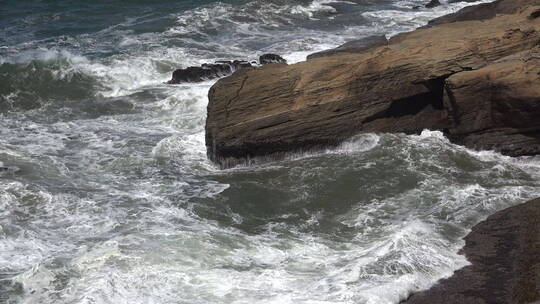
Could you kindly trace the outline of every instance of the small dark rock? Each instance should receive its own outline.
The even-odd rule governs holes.
[[[259,64],[255,61],[236,60],[232,61],[217,61],[213,64],[205,63],[198,67],[190,67],[182,69],[178,69],[173,72],[172,79],[166,83],[170,84],[193,83],[227,76],[238,70],[267,64],[274,63],[286,63],[286,60],[280,56],[275,54],[265,54],[259,57]]]
[[[253,66],[248,62],[244,60],[235,60],[233,61],[216,61],[215,64],[204,64],[202,65],[203,67],[208,66],[206,67],[211,67],[216,64],[221,65],[226,65],[230,66],[234,69],[238,69],[244,67],[249,67]]]
[[[427,4],[424,6],[427,8],[433,8],[441,5],[440,1],[438,0],[432,0]]]
[[[172,84],[188,83],[199,82],[212,79],[226,76],[231,74],[235,71],[243,68],[252,67],[250,63],[246,61],[234,60],[236,61],[218,61],[213,64],[204,64],[199,67],[190,67],[183,69],[178,69],[173,72],[172,79],[167,83]]]
[[[540,17],[540,9],[539,9],[537,10],[536,10],[530,14],[528,18],[531,20],[535,19],[539,17]]]
[[[259,57],[259,63],[262,65],[270,64],[275,63],[287,63],[287,61],[285,59],[278,55],[274,54],[264,54]]]
[[[0,166],[0,174],[7,173],[15,173],[19,171],[20,169],[18,167],[12,166],[2,166],[4,165]]]
[[[235,70],[239,69],[244,68],[252,67],[252,64],[250,62],[241,60],[236,60],[232,62],[232,65]]]

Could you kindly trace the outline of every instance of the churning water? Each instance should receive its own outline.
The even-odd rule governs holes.
[[[469,228],[493,212],[540,195],[540,158],[508,158],[492,152],[475,152],[449,143],[440,133],[427,131],[415,136],[380,134],[359,135],[336,149],[258,166],[220,170],[207,161],[204,142],[207,94],[212,82],[184,85],[165,85],[173,69],[221,59],[254,59],[262,53],[275,52],[293,62],[303,60],[307,54],[376,33],[390,35],[423,25],[431,18],[456,10],[465,4],[444,4],[439,8],[413,10],[412,6],[425,4],[423,0],[285,1],[118,1],[4,1],[0,1],[0,185],[0,303],[176,303],[181,304],[234,303],[396,303],[468,263],[457,253]]]

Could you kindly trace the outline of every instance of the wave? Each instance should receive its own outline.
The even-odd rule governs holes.
[[[106,97],[120,97],[155,88],[164,89],[163,82],[169,80],[174,69],[225,59],[254,59],[263,53],[270,52],[282,54],[291,63],[303,61],[309,53],[334,47],[349,40],[374,35],[391,35],[423,25],[431,18],[459,9],[467,4],[446,4],[434,9],[412,10],[419,0],[402,1],[388,4],[389,9],[376,9],[373,5],[359,1],[342,1],[324,0],[291,2],[287,1],[258,1],[239,4],[215,3],[174,14],[174,23],[169,25],[165,21],[159,31],[139,33],[133,30],[147,21],[155,20],[155,16],[133,18],[95,33],[69,37],[61,37],[32,41],[5,47],[0,51],[1,75],[7,82],[0,87],[4,109],[18,99],[22,109],[35,108],[58,92],[60,98],[87,98],[92,95]],[[47,91],[48,81],[53,89]]]
[[[76,67],[85,62],[85,58],[73,55],[68,52],[40,51],[22,53],[11,62],[5,62],[0,65],[0,112],[9,111],[19,109],[27,110],[40,107],[52,99],[64,101],[79,100],[91,97],[99,85],[98,81]]]
[[[92,149],[102,159],[116,159],[102,164],[85,164],[65,177],[90,187],[83,197],[16,182],[0,185],[2,216],[11,220],[1,224],[6,237],[0,240],[6,249],[0,256],[0,267],[9,267],[15,273],[9,280],[24,292],[23,303],[55,301],[59,303],[81,302],[112,303],[127,301],[138,303],[176,303],[180,298],[190,303],[231,303],[235,302],[290,303],[397,303],[413,292],[426,287],[468,263],[457,252],[463,243],[461,239],[474,224],[493,212],[539,194],[538,158],[513,159],[491,152],[477,152],[449,143],[440,132],[425,131],[420,135],[369,134],[358,138],[331,153],[284,161],[277,165],[220,171],[197,169],[197,179],[184,174],[193,166],[184,167],[189,138],[161,141],[153,150],[161,158],[177,158],[176,166],[147,160],[144,152],[120,154],[130,140],[107,144],[108,138],[94,138]],[[12,238],[25,225],[30,225],[34,233]],[[22,252],[26,258],[14,262],[5,258]],[[96,159],[87,153],[82,159]],[[107,169],[116,162],[115,170]]]
[[[284,161],[219,170],[205,158],[204,127],[208,90],[213,82],[172,86],[164,84],[173,69],[220,59],[250,58],[267,51],[280,53],[293,62],[303,60],[305,53],[339,44],[347,40],[377,33],[390,34],[419,24],[455,5],[443,5],[440,9],[412,11],[412,6],[424,1],[382,1],[380,6],[363,1],[259,1],[236,4],[216,3],[182,12],[171,12],[171,23],[164,22],[157,31],[137,32],[144,19],[69,39],[30,42],[1,49],[0,82],[1,129],[0,158],[4,166],[15,166],[21,170],[0,176],[0,247],[0,298],[22,303],[179,303],[396,303],[467,263],[458,253],[463,237],[473,225],[492,212],[540,194],[540,158],[509,158],[491,151],[477,152],[450,143],[440,132],[426,131],[419,135],[387,134],[363,134],[327,151],[294,155]]]

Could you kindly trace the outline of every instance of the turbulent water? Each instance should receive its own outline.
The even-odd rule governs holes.
[[[491,213],[540,195],[540,158],[508,158],[493,152],[475,152],[449,143],[439,132],[426,131],[417,136],[362,134],[338,148],[316,154],[291,156],[288,160],[257,166],[220,170],[206,159],[204,132],[208,88],[213,84],[165,85],[173,69],[221,59],[254,59],[266,51],[281,54],[293,63],[310,53],[373,34],[390,36],[425,24],[431,18],[456,10],[465,4],[444,4],[436,9],[412,9],[424,0],[284,1],[152,1],[148,0],[112,1],[4,1],[0,1],[0,204],[0,303],[313,303],[398,303],[412,292],[424,288],[468,263],[458,252],[469,229]]]

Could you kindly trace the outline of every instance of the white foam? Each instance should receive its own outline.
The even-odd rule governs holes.
[[[292,7],[291,12],[294,14],[304,14],[310,18],[314,18],[314,13],[319,12],[323,12],[336,13],[336,10],[332,7],[325,4],[341,2],[340,1],[324,0],[313,0],[309,5],[305,6],[299,5]]]
[[[426,131],[414,136],[362,134],[329,151],[302,153],[269,165],[217,170],[206,158],[204,131],[207,92],[213,81],[192,85],[164,85],[174,67],[183,67],[215,60],[219,56],[254,57],[254,52],[230,37],[196,50],[159,44],[185,35],[204,34],[204,27],[230,26],[249,41],[268,38],[293,18],[331,18],[330,1],[316,1],[304,6],[261,4],[260,14],[251,17],[240,9],[223,3],[179,14],[177,24],[164,33],[145,35],[128,35],[118,41],[120,47],[155,45],[152,49],[138,50],[104,59],[93,59],[56,50],[22,54],[17,60],[22,63],[37,60],[63,60],[68,63],[57,76],[68,77],[75,72],[95,77],[102,86],[97,97],[121,97],[134,103],[135,113],[66,122],[43,123],[26,121],[15,117],[2,117],[2,126],[11,131],[0,139],[0,155],[25,164],[19,179],[33,179],[33,185],[7,179],[0,186],[0,218],[8,220],[0,222],[0,267],[20,273],[13,279],[24,287],[23,303],[174,303],[181,301],[188,303],[396,303],[467,263],[458,251],[469,228],[490,213],[539,194],[540,158],[509,158],[494,152],[477,152],[451,144],[440,132]],[[352,27],[343,34],[308,31],[278,39],[259,52],[278,50],[291,62],[301,61],[309,52],[337,45],[350,38],[381,32],[393,32],[420,25],[434,12],[425,10],[399,17],[397,9],[366,15],[374,20],[374,28]],[[276,205],[262,217],[250,209],[266,208],[245,191],[261,191],[260,199]],[[344,203],[336,188],[347,185],[346,207],[330,208]],[[145,101],[136,100],[136,92],[148,93]],[[394,19],[386,24],[382,21],[389,16]],[[436,15],[449,7],[443,5]]]
[[[374,148],[379,144],[380,136],[370,133],[365,134],[361,134],[354,137],[348,140],[341,144],[338,148],[334,150],[329,151],[335,151],[339,152],[348,153],[363,152],[368,151]]]
[[[434,8],[424,8],[425,3],[417,1],[399,1],[394,5],[398,8],[411,8],[415,6],[420,6],[420,9],[414,11],[404,12],[401,10],[383,10],[367,12],[362,14],[365,18],[372,21],[374,26],[386,33],[389,38],[401,32],[410,31],[427,24],[429,20],[448,14],[455,12],[472,4],[464,2],[450,3],[443,2],[442,5]],[[494,1],[492,0],[480,0],[473,4],[488,3]]]

